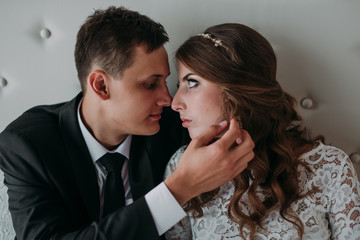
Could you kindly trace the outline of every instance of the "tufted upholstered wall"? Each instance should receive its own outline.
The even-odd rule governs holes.
[[[227,0],[223,1],[209,0],[186,0],[180,1],[158,0],[127,0],[123,1],[107,0],[48,1],[44,0],[20,1],[0,0],[0,131],[25,110],[35,105],[54,103],[71,99],[80,89],[77,80],[73,57],[73,52],[77,30],[87,16],[97,8],[104,8],[110,5],[122,5],[145,14],[162,23],[169,33],[170,42],[167,46],[171,63],[171,75],[168,80],[171,93],[175,93],[176,79],[176,70],[173,63],[173,53],[178,46],[191,35],[199,33],[210,25],[226,22],[239,22],[251,26],[268,38],[275,48],[278,59],[278,78],[285,90],[295,96],[299,103],[298,109],[304,118],[306,124],[312,131],[314,135],[323,134],[326,138],[328,143],[341,148],[352,157],[355,166],[360,176],[360,112],[359,108],[360,74],[360,0],[271,0]]]
[[[172,73],[168,80],[171,93],[175,93],[176,73],[173,62],[173,54],[176,48],[191,35],[200,32],[210,25],[226,22],[238,22],[246,24],[256,29],[271,41],[276,51],[278,59],[278,78],[284,88],[297,98],[299,105],[299,110],[314,135],[324,134],[328,143],[340,147],[356,161],[360,161],[360,111],[358,106],[360,85],[360,32],[357,27],[360,20],[360,0],[306,0],[300,1],[290,0],[228,0],[220,2],[215,0],[181,1],[153,0],[121,1],[80,0],[75,2],[69,0],[59,1],[47,1],[43,0],[23,1],[0,0],[0,132],[6,125],[31,106],[69,100],[80,90],[74,65],[73,52],[77,30],[87,16],[97,8],[104,8],[110,5],[121,5],[148,15],[163,24],[167,30],[171,40],[167,47],[172,65]]]

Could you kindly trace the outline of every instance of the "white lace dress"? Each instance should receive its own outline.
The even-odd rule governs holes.
[[[317,147],[302,155],[301,159],[307,163],[315,174],[310,176],[305,172],[303,167],[299,167],[300,175],[300,185],[303,186],[303,192],[306,192],[314,186],[318,187],[321,191],[313,195],[297,201],[292,204],[292,209],[297,213],[304,225],[304,234],[303,239],[314,240],[328,239],[351,240],[360,239],[360,184],[353,166],[348,156],[342,151],[334,147],[325,145],[320,143]],[[220,240],[225,239],[240,239],[238,225],[230,220],[227,215],[227,208],[234,191],[233,183],[229,182],[221,186],[219,194],[202,208],[204,213],[203,217],[197,218],[192,217],[191,213],[166,233],[166,239],[200,239],[205,240],[216,239]],[[275,240],[292,240],[299,239],[296,228],[290,223],[281,217],[276,208],[267,215],[263,222],[263,229],[259,228],[256,230],[255,239],[260,240],[268,239]],[[186,147],[182,147],[174,154],[169,162],[166,170],[165,177],[175,170],[178,162]],[[245,194],[239,203],[242,207],[244,213],[248,214],[249,210],[245,203],[248,202],[247,195]],[[248,237],[249,230],[245,228],[244,231]]]
[[[8,209],[8,203],[7,188],[4,184],[4,174],[0,169],[0,238],[1,240],[5,240],[14,239],[15,235],[14,229],[13,229],[11,217],[10,213]]]

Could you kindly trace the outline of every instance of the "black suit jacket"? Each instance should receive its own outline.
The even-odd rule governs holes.
[[[0,166],[5,174],[5,183],[8,187],[9,205],[16,234],[18,239],[148,239],[158,239],[157,230],[145,200],[144,195],[162,181],[164,169],[172,153],[189,138],[180,127],[178,115],[169,108],[165,108],[160,123],[161,127],[159,133],[153,136],[133,136],[130,154],[129,176],[134,203],[118,210],[99,221],[99,191],[95,169],[86,145],[79,128],[77,117],[77,108],[82,95],[80,94],[70,102],[55,105],[41,106],[30,109],[8,126],[0,135]]]

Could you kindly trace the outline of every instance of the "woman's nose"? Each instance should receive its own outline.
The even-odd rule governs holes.
[[[178,112],[182,110],[185,110],[186,106],[182,100],[181,98],[181,94],[180,94],[179,90],[178,90],[175,95],[172,101],[171,106],[174,111],[178,111]]]

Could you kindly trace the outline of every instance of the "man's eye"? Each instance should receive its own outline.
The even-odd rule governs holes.
[[[196,87],[198,85],[198,81],[190,79],[186,81],[188,81],[188,87],[191,88]]]
[[[144,86],[149,89],[151,89],[155,87],[156,87],[156,83],[153,83],[149,82],[151,83],[144,83]]]

